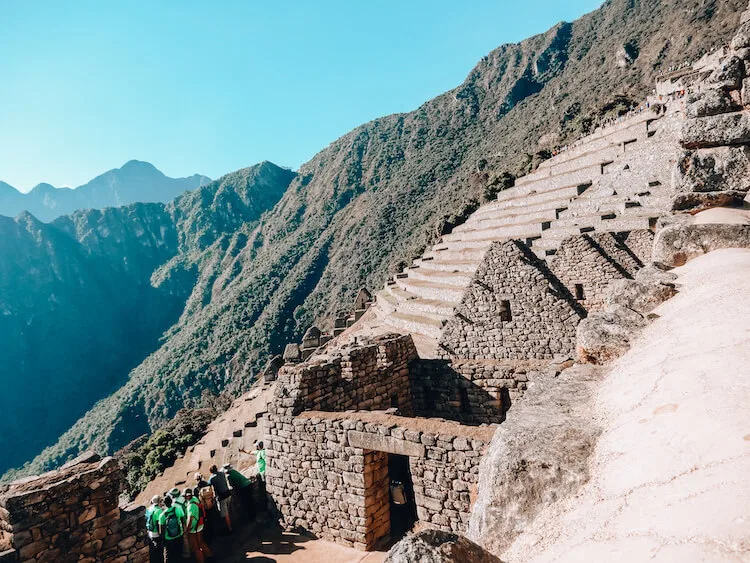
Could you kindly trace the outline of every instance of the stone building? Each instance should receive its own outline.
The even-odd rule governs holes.
[[[444,328],[440,344],[440,355],[445,358],[492,360],[552,359],[559,354],[571,354],[575,346],[575,331],[579,321],[586,313],[566,288],[550,271],[545,261],[539,259],[522,241],[509,241],[504,243],[494,243],[476,273],[453,317]]]
[[[593,233],[570,237],[563,242],[550,262],[550,269],[573,297],[588,313],[603,309],[606,292],[611,281],[622,279],[633,279],[638,270],[649,261],[651,245],[653,241],[653,233],[645,230],[637,230],[627,233]]]
[[[343,348],[324,356],[314,356],[306,363],[285,366],[280,370],[274,400],[269,409],[266,442],[269,453],[267,484],[269,496],[285,526],[304,528],[320,537],[367,550],[387,536],[405,532],[416,520],[447,531],[464,530],[470,512],[471,492],[476,486],[480,456],[495,429],[487,425],[471,426],[455,421],[421,418],[433,415],[423,389],[415,392],[414,381],[423,379],[430,366],[421,365],[410,336],[385,335],[368,342]],[[389,487],[400,482],[408,502],[402,507],[391,502]],[[481,419],[478,400],[474,420]],[[495,410],[486,419],[498,419]]]
[[[78,561],[85,563],[104,561],[115,563],[141,563],[149,560],[144,527],[144,507],[125,509],[118,505],[120,494],[123,488],[123,478],[118,463],[112,458],[101,459],[97,456],[85,455],[53,472],[15,482],[0,488],[0,562],[7,563],[32,562],[36,563]]]

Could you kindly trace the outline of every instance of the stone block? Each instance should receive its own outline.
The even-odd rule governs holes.
[[[394,454],[415,457],[424,457],[425,453],[425,449],[424,445],[395,438],[392,436],[385,436],[350,430],[348,433],[348,438],[349,442],[353,447],[381,451]]]
[[[746,144],[750,143],[750,112],[746,111],[732,113],[686,120],[683,125],[681,133],[681,144],[687,148],[709,148],[713,147]]]

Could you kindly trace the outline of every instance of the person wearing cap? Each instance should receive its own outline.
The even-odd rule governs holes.
[[[146,525],[149,547],[149,557],[150,563],[163,563],[164,559],[164,549],[162,540],[159,529],[159,518],[162,512],[161,501],[161,497],[157,495],[152,497],[151,502],[145,513]]]
[[[236,491],[241,503],[245,508],[249,520],[253,520],[255,516],[255,512],[252,482],[229,464],[224,464],[223,470],[233,491]]]
[[[181,561],[183,557],[184,515],[180,507],[173,503],[173,498],[167,495],[164,500],[165,508],[159,516],[159,532],[164,541],[164,549],[166,557],[166,563],[175,563]]]
[[[215,464],[210,467],[211,476],[207,479],[214,492],[217,506],[220,516],[224,518],[229,533],[232,533],[232,528],[230,515],[231,493],[225,474],[219,470]]]

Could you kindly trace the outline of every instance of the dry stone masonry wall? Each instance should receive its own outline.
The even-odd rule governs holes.
[[[504,243],[494,243],[476,273],[455,315],[445,327],[440,344],[442,357],[448,358],[499,360],[552,359],[559,354],[571,354],[575,346],[575,329],[578,322],[585,314],[567,289],[552,275],[544,261],[539,259],[521,241],[509,241]]]
[[[612,281],[625,278],[631,280],[649,259],[653,236],[650,231],[640,230],[627,233],[595,233],[571,237],[565,240],[550,263],[550,268],[580,305],[589,313],[603,309],[608,286]]]
[[[267,476],[268,491],[285,525],[306,529],[325,539],[361,549],[371,549],[389,530],[387,455],[408,455],[419,521],[445,531],[464,531],[470,515],[471,499],[475,492],[481,455],[494,432],[494,427],[466,427],[456,423],[392,416],[382,413],[336,413],[306,412],[298,417],[276,418],[267,438],[269,453]]]
[[[381,410],[396,407],[403,413],[412,414],[412,402],[409,384],[409,362],[416,358],[416,351],[410,336],[384,335],[364,345],[347,347],[322,356],[314,356],[307,363],[285,365],[279,371],[276,392],[277,399],[273,407],[277,415],[290,416],[306,410],[335,411],[356,410]]]
[[[13,483],[0,490],[0,524],[1,534],[0,553],[6,548],[2,563],[32,563],[77,561],[81,563],[109,562],[114,563],[139,563],[148,561],[148,551],[143,523],[143,506],[126,511],[118,506],[123,479],[119,466],[113,458],[100,459],[96,456],[84,456],[57,471]]]

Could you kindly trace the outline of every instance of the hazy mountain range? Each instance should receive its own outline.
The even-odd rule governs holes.
[[[266,163],[225,176],[168,204],[138,204],[102,211],[80,211],[45,225],[26,215],[0,222],[0,283],[0,342],[12,344],[0,350],[0,381],[16,386],[0,406],[0,469],[19,465],[48,446],[24,471],[36,472],[58,464],[86,447],[111,451],[167,422],[182,405],[200,405],[204,390],[239,392],[248,387],[265,362],[314,323],[326,325],[337,310],[349,307],[359,287],[380,288],[389,274],[414,257],[498,186],[505,173],[520,174],[529,170],[552,145],[576,139],[600,119],[638,105],[652,89],[658,72],[697,55],[732,36],[747,0],[607,0],[600,9],[517,44],[499,46],[480,61],[461,85],[408,113],[387,116],[362,125],[326,147],[295,174]],[[632,55],[624,66],[618,55],[626,45]]]
[[[120,168],[111,170],[98,176],[89,182],[77,188],[58,188],[42,182],[27,193],[23,193],[7,183],[0,181],[0,215],[14,217],[25,210],[41,221],[48,222],[60,216],[69,214],[80,209],[102,209],[108,207],[117,207],[137,202],[168,202],[184,192],[195,189],[212,181],[208,177],[196,174],[185,178],[171,178],[166,176],[151,164],[132,159]]]

